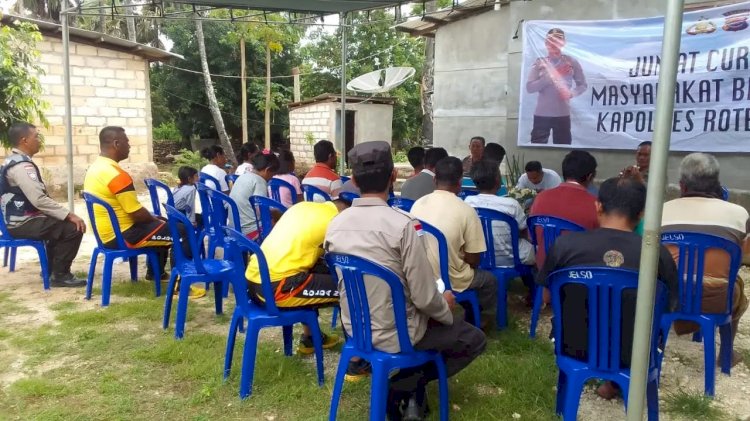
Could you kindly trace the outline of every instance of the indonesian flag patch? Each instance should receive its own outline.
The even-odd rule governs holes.
[[[417,222],[414,226],[415,231],[416,231],[418,236],[420,237],[424,234],[421,223]]]

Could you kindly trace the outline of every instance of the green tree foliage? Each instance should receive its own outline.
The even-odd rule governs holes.
[[[19,121],[40,122],[46,126],[47,122],[43,112],[47,105],[41,98],[42,94],[42,88],[36,75],[44,73],[38,64],[40,54],[35,44],[43,38],[35,25],[22,22],[16,22],[9,26],[0,24],[0,142],[4,147],[9,148],[7,133],[10,125]]]
[[[393,118],[393,143],[398,148],[406,148],[418,142],[422,116],[420,92],[421,71],[424,57],[424,47],[423,40],[398,33],[390,27],[394,24],[394,17],[391,11],[380,10],[367,13],[353,13],[350,18],[353,25],[348,34],[348,60],[346,81],[365,73],[394,66],[407,66],[416,68],[416,75],[400,86],[390,91],[387,95],[396,99]],[[304,60],[302,82],[302,96],[306,98],[312,97],[325,93],[340,93],[341,38],[340,29],[333,34],[321,29],[315,29],[308,34],[311,43],[301,48],[301,53]]]
[[[154,65],[151,72],[152,112],[155,125],[171,121],[175,122],[183,137],[216,137],[216,130],[209,112],[201,72],[200,59],[194,34],[195,28],[192,21],[169,20],[163,23],[162,32],[174,43],[172,51],[184,56],[185,60],[174,62],[175,66],[197,72],[193,73],[161,65]],[[252,33],[246,40],[247,76],[254,78],[248,80],[248,103],[249,139],[262,144],[265,101],[266,45]],[[236,33],[238,23],[204,20],[203,25],[210,70],[213,75],[240,75],[239,44],[230,34]],[[231,138],[241,140],[241,86],[239,78],[213,77],[214,86],[226,128]],[[272,78],[271,94],[272,102],[272,137],[278,144],[288,127],[288,115],[286,104],[292,97],[292,78]],[[281,51],[272,55],[272,76],[291,75],[291,69],[299,64],[297,43],[304,30],[300,27],[286,26],[284,30],[293,32],[297,35],[281,41]],[[212,11],[208,17],[229,17],[224,11]]]

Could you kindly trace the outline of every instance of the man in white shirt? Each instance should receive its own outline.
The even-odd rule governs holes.
[[[215,145],[202,149],[201,155],[210,162],[199,171],[216,179],[219,184],[218,186],[209,185],[207,187],[216,188],[227,195],[230,189],[226,181],[226,172],[223,168],[227,161],[222,146]]]
[[[426,195],[431,193],[435,190],[434,173],[437,162],[449,155],[444,148],[437,148],[432,148],[426,151],[424,161],[425,168],[419,173],[405,181],[401,189],[401,197],[412,200],[417,200]]]
[[[557,187],[561,182],[560,176],[553,170],[543,168],[541,163],[538,161],[529,161],[525,167],[525,173],[519,179],[516,188],[520,190],[526,188],[539,192]]]

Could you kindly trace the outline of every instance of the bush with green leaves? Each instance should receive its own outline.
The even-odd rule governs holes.
[[[174,162],[173,173],[176,175],[180,167],[185,166],[189,166],[199,170],[210,162],[201,156],[199,151],[193,151],[186,149],[181,149],[179,155],[175,156]]]
[[[157,126],[153,128],[153,140],[168,140],[177,142],[181,141],[182,137],[180,132],[174,120],[169,122],[164,122]]]
[[[393,159],[394,163],[407,163],[408,161],[407,152],[403,150],[397,150],[393,156]]]
[[[14,123],[24,121],[34,123],[48,124],[44,114],[47,103],[41,99],[43,92],[37,75],[45,74],[39,65],[40,52],[36,48],[36,43],[43,39],[36,25],[25,22],[14,21],[11,25],[0,25],[0,143],[7,148],[11,147],[7,136],[9,127]]]

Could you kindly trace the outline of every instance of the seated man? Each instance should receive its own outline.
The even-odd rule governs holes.
[[[409,149],[407,153],[407,158],[414,171],[412,177],[418,175],[424,168],[425,150],[422,146],[416,146]]]
[[[304,185],[311,185],[320,189],[333,198],[337,197],[342,187],[342,183],[339,175],[335,172],[337,164],[337,153],[332,143],[327,140],[320,140],[313,147],[314,156],[316,163],[305,176],[301,183]],[[316,201],[322,201],[322,198],[315,196]]]
[[[621,173],[621,174],[635,177],[641,179],[645,184],[648,180],[648,177],[650,162],[651,147],[652,143],[651,141],[644,141],[639,144],[637,148],[635,157],[636,163],[625,168]]]
[[[78,251],[86,226],[83,220],[60,205],[48,195],[41,173],[32,158],[40,149],[39,133],[36,127],[27,123],[16,123],[9,128],[8,138],[12,148],[11,154],[6,158],[0,170],[0,194],[2,206],[2,214],[11,236],[21,239],[43,240],[46,244],[46,251],[49,264],[51,285],[55,287],[78,287],[86,285],[86,281],[77,279],[71,272],[71,264]]]
[[[350,205],[341,200],[320,203],[312,202],[301,202],[292,206],[283,214],[262,244],[261,248],[267,261],[271,283],[275,293],[276,306],[280,308],[321,307],[339,305],[338,285],[331,276],[324,260],[322,247],[326,230],[331,220]],[[250,259],[246,272],[249,297],[261,306],[264,301],[257,259],[254,254]],[[304,332],[300,340],[298,351],[303,354],[312,354],[314,349],[309,327],[304,326]],[[323,335],[323,348],[328,349],[339,343],[339,337]]]
[[[435,188],[434,175],[435,167],[438,161],[448,156],[447,151],[443,148],[432,148],[426,151],[424,160],[425,168],[419,173],[405,181],[401,188],[401,197],[412,200],[417,200],[424,196],[433,192]]]
[[[419,221],[409,214],[387,205],[388,191],[396,176],[389,146],[386,142],[365,142],[355,146],[348,155],[353,171],[353,177],[363,194],[363,198],[355,200],[352,207],[334,218],[328,227],[324,247],[327,252],[348,253],[379,263],[398,275],[404,288],[409,339],[416,350],[438,350],[443,356],[449,377],[456,374],[482,353],[486,345],[485,333],[462,320],[454,320],[451,310],[455,303],[454,295],[448,290],[441,294],[436,283],[437,279],[428,261],[423,238],[420,234]],[[400,420],[403,416],[401,408],[403,402],[408,402],[406,412],[410,419],[419,419],[426,406],[425,385],[438,377],[433,363],[424,366],[401,370],[390,378],[387,413],[390,420]],[[400,351],[393,319],[391,294],[388,288],[368,288],[373,346],[379,350],[393,353]],[[342,323],[346,331],[351,331],[350,315],[343,282],[340,286]]]
[[[633,232],[644,211],[646,196],[645,185],[631,178],[610,178],[601,185],[598,199],[595,204],[600,227],[592,231],[568,233],[559,237],[550,251],[537,278],[537,284],[548,286],[547,276],[556,270],[577,266],[601,266],[639,270],[642,238]],[[563,290],[562,311],[563,323],[562,342],[563,352],[573,357],[583,360],[587,359],[587,328],[587,314],[583,309],[587,308],[587,290],[581,285],[570,285]],[[636,297],[636,290],[629,290],[624,293],[622,310],[624,317],[621,345],[621,363],[626,366],[630,365]],[[669,291],[670,310],[676,308],[678,293],[678,281],[676,267],[667,249],[662,245],[659,258],[658,279],[666,284]],[[613,384],[605,383],[597,391],[603,398],[612,399],[617,391]]]
[[[500,174],[499,169],[495,163],[491,161],[484,160],[473,165],[471,175],[475,184],[480,191],[480,195],[468,196],[464,202],[475,208],[485,208],[498,211],[513,217],[517,221],[519,232],[519,257],[522,263],[528,265],[535,264],[533,245],[527,240],[528,234],[526,222],[527,216],[517,200],[507,197],[497,196],[496,193],[500,185]],[[507,225],[501,222],[493,222],[493,234],[496,265],[501,266],[514,266],[510,231]]]
[[[448,157],[438,162],[436,168],[436,191],[421,198],[412,207],[411,214],[439,229],[446,236],[449,258],[450,283],[454,291],[461,292],[467,289],[477,290],[482,311],[486,313],[496,306],[496,279],[492,273],[478,268],[481,253],[487,250],[481,223],[475,210],[456,195],[461,190],[462,164],[458,158]],[[428,256],[436,274],[439,273],[439,255],[436,240],[430,235],[427,242],[428,248]],[[493,317],[483,317],[483,326],[491,321]],[[472,312],[468,311],[466,316],[472,321]]]
[[[84,191],[91,194],[108,203],[113,209],[119,224],[125,244],[131,248],[153,247],[158,250],[161,280],[167,279],[165,268],[169,248],[172,244],[172,238],[165,220],[157,218],[142,206],[137,197],[132,177],[119,166],[119,162],[128,158],[130,149],[129,140],[123,127],[108,126],[102,129],[99,134],[100,146],[100,155],[88,168],[84,182]],[[96,205],[94,215],[99,235],[105,247],[116,248],[115,235],[109,216],[104,208]],[[151,265],[147,265],[146,279],[154,280]],[[190,255],[189,246],[186,242],[183,247],[187,255]]]
[[[483,155],[486,142],[485,138],[481,136],[475,136],[470,139],[469,150],[470,154],[463,159],[462,163],[463,173],[468,175],[469,172],[473,164],[483,159]]]
[[[538,161],[529,161],[525,167],[525,173],[520,177],[516,186],[517,189],[522,189],[527,188],[539,192],[557,187],[561,182],[559,175],[554,171],[549,169],[543,168],[541,163]]]
[[[662,231],[684,231],[710,234],[722,237],[736,243],[741,247],[750,245],[750,240],[747,236],[750,231],[750,220],[747,210],[740,206],[721,199],[721,185],[719,181],[719,163],[713,155],[702,153],[693,153],[685,157],[679,166],[681,197],[665,203],[663,210],[662,223]],[[711,249],[706,252],[703,283],[702,310],[706,312],[724,312],[726,308],[729,265],[729,256],[721,250]],[[744,292],[744,281],[738,276],[735,282],[732,310],[732,336],[736,335],[741,317],[748,307],[748,300]],[[697,326],[689,322],[674,322],[675,332],[679,334],[691,333],[697,330]],[[678,258],[679,250],[673,246],[668,246],[675,260]],[[740,354],[733,351],[732,365],[737,364],[740,360]]]

